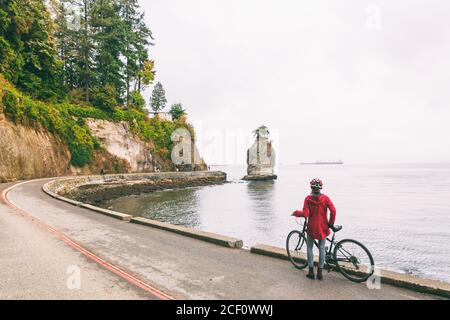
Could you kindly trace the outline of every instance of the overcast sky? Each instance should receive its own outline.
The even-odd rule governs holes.
[[[347,0],[343,1],[259,0],[140,0],[157,43],[151,50],[151,57],[156,60],[157,80],[163,82],[169,102],[181,102],[187,110],[191,121],[201,133],[200,150],[209,163],[244,163],[251,130],[262,124],[269,126],[281,162],[287,164],[318,160],[342,160],[351,163],[450,162],[450,2],[446,0]],[[150,87],[146,94],[147,99],[152,91]]]

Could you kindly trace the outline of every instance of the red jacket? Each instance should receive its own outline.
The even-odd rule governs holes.
[[[307,230],[308,234],[313,238],[317,240],[324,240],[330,234],[329,225],[334,225],[336,217],[336,210],[332,202],[328,196],[321,194],[323,195],[317,196],[311,196],[306,197],[304,204],[303,213],[306,217],[309,217],[308,221]],[[330,211],[330,220],[328,220],[327,209],[331,210]]]

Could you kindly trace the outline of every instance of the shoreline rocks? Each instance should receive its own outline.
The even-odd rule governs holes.
[[[126,196],[138,195],[157,191],[174,189],[222,184],[226,182],[226,173],[222,172],[188,172],[184,173],[166,173],[150,174],[106,176],[102,177],[100,176],[94,177],[90,180],[85,178],[76,183],[76,178],[60,181],[60,185],[55,188],[59,189],[55,193],[70,199],[94,205],[98,205],[110,200]]]
[[[277,180],[278,178],[278,176],[276,175],[248,175],[244,177],[243,180],[248,181],[264,181]]]

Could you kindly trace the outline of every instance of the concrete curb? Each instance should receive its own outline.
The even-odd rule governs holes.
[[[450,298],[450,283],[440,281],[424,279],[414,276],[385,270],[381,270],[381,281],[382,283],[412,290],[418,292],[439,296],[446,298]],[[289,260],[286,250],[281,248],[268,245],[258,244],[250,249],[251,253],[262,255],[285,260]]]
[[[43,186],[42,189],[44,192],[53,198],[70,204],[79,207],[81,207],[109,216],[122,221],[129,222],[130,222],[132,216],[130,215],[117,212],[97,207],[67,198],[59,195],[55,193],[50,190],[49,185],[49,184],[54,182],[52,181],[51,181]]]
[[[183,235],[219,245],[231,248],[243,248],[243,241],[239,239],[234,238],[212,233],[189,228],[184,227],[162,222],[138,217],[137,219],[136,217],[131,219],[131,223],[135,223],[168,231]]]
[[[70,204],[75,206],[80,207],[106,215],[122,221],[129,222],[142,225],[160,229],[208,242],[230,248],[242,248],[244,244],[242,240],[217,234],[180,226],[139,217],[134,217],[130,215],[101,208],[80,202],[60,196],[51,190],[50,186],[56,181],[62,182],[60,181],[71,180],[70,179],[53,180],[45,184],[42,189],[46,194],[56,199]]]
[[[87,204],[82,203],[80,207],[106,215],[116,219],[121,220],[126,222],[130,222],[133,217],[132,215],[125,214],[106,209],[101,208]]]
[[[250,252],[256,254],[267,256],[284,260],[289,260],[285,249],[280,248],[268,245],[258,244],[252,247],[251,246]],[[304,262],[305,260],[301,261]]]

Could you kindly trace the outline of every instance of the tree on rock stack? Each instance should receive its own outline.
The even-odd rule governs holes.
[[[155,86],[152,93],[151,102],[151,107],[154,112],[157,113],[164,109],[166,105],[167,101],[166,97],[165,96],[165,91],[161,83],[159,81]]]
[[[172,105],[170,110],[169,113],[172,116],[173,120],[179,120],[182,116],[186,115],[186,111],[183,107],[181,103],[176,103]]]

